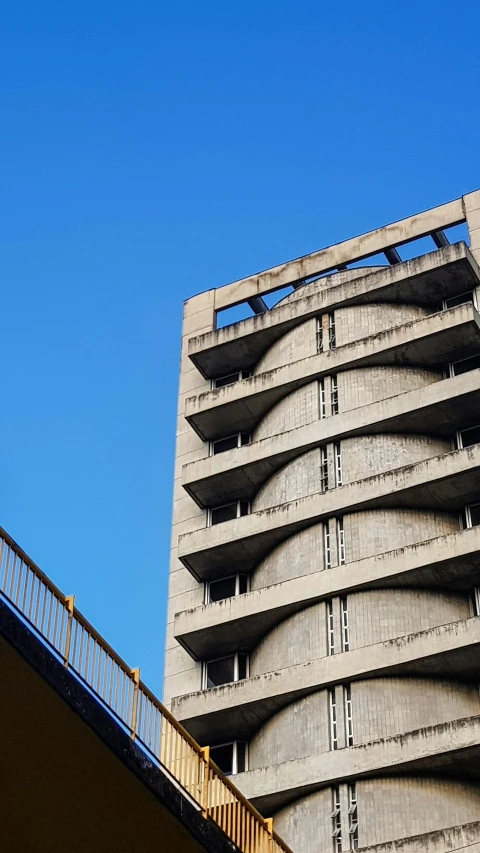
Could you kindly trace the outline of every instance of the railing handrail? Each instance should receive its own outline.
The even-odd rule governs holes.
[[[61,591],[7,532],[0,526],[0,591],[9,601],[62,658],[65,666],[71,668],[77,675],[129,730],[132,739],[137,739],[195,800],[205,816],[211,816],[245,853],[293,853],[273,829],[271,819],[265,819],[233,783],[215,764],[210,757],[208,748],[202,748],[139,677],[139,670],[132,669],[76,607],[72,596],[65,596]],[[138,724],[138,693],[147,700],[159,715],[158,730],[156,721],[143,738],[139,730],[143,720]],[[255,822],[255,827],[239,828],[236,804],[241,805]],[[181,739],[180,746],[170,733],[162,728],[162,720],[166,721]],[[196,768],[191,764],[182,742],[192,750],[198,762]],[[113,665],[126,677],[129,688],[119,683],[118,674]],[[209,797],[219,794],[219,802],[210,802]],[[225,788],[233,798],[233,803],[223,792]],[[10,565],[10,551],[16,556]],[[168,757],[165,762],[161,757],[162,750]],[[217,779],[221,787],[219,792],[215,786]],[[8,549],[4,558],[5,544]],[[20,560],[19,571],[16,560]],[[158,749],[152,746],[154,740]],[[51,597],[47,605],[48,593]]]

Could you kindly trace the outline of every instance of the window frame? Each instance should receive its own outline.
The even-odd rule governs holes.
[[[202,669],[201,678],[202,690],[207,690],[222,686],[226,684],[238,683],[237,682],[244,679],[239,677],[239,659],[241,655],[245,660],[245,668],[246,674],[244,678],[249,678],[249,655],[240,652],[236,652],[229,655],[224,655],[208,660],[202,661]],[[208,665],[223,660],[225,660],[233,658],[234,664],[233,668],[234,676],[233,681],[221,682],[223,684],[207,686],[208,678]]]
[[[205,582],[205,587],[204,604],[214,604],[220,601],[224,601],[239,595],[245,594],[250,591],[250,576],[242,573],[236,573],[232,575],[228,575],[224,577]],[[233,594],[222,599],[216,599],[212,601],[210,598],[210,586],[215,583],[232,579],[235,578],[235,591]],[[246,579],[246,588],[245,592],[241,592],[240,589],[241,577]]]

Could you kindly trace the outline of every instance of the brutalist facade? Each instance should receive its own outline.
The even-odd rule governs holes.
[[[480,845],[480,515],[480,284],[480,190],[449,203],[189,299],[184,306],[164,699],[183,723],[266,816],[273,816],[276,830],[298,853],[332,853],[365,847],[437,852]],[[224,326],[230,307],[252,315]]]

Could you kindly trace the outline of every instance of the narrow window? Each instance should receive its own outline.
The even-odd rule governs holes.
[[[226,375],[216,378],[212,380],[212,388],[216,389],[222,387],[233,384],[242,379],[247,378],[251,376],[251,370],[239,370]]]
[[[329,489],[328,468],[328,462],[327,449],[324,447],[320,449],[320,483],[321,491],[325,492]]]
[[[325,569],[330,569],[332,566],[331,543],[328,521],[324,525],[324,559]]]
[[[335,415],[339,413],[338,394],[338,383],[337,376],[331,376],[331,407],[332,415]]]
[[[480,616],[480,587],[474,587],[471,598],[472,600],[472,610],[474,616]]]
[[[358,827],[357,804],[356,786],[354,782],[348,785],[348,802],[349,806],[348,810],[349,820],[349,828],[350,850],[358,850]]]
[[[236,434],[211,442],[211,455],[215,455],[250,443],[250,435],[243,433],[236,433]]]
[[[333,603],[331,600],[326,602],[327,624],[327,655],[332,655],[335,653],[334,644],[334,624],[333,607]]]
[[[333,312],[328,315],[329,321],[328,329],[329,333],[329,349],[334,349],[336,346],[335,318]]]
[[[344,686],[344,701],[346,737],[346,742],[347,746],[352,746],[354,742],[353,739],[353,727],[352,710],[351,689],[350,685]]]
[[[214,762],[224,775],[228,776],[243,772],[246,768],[246,744],[239,741],[235,741],[230,743],[221,744],[210,748],[210,756]]]
[[[480,368],[480,353],[473,356],[449,364],[449,370],[451,377],[459,375],[472,370]]]
[[[446,299],[442,303],[443,310],[458,306],[463,304],[472,303],[476,306],[476,302],[475,295],[474,291],[468,291]]]
[[[329,713],[330,735],[330,749],[335,751],[338,747],[337,715],[336,703],[335,688],[329,690]]]
[[[338,561],[341,566],[346,563],[345,536],[344,525],[343,518],[339,518],[336,523],[337,535],[337,543]]]
[[[247,677],[248,659],[245,654],[236,653],[236,654],[213,660],[204,662],[203,669],[202,689],[206,689],[241,680]]]
[[[326,416],[325,393],[324,381],[322,378],[319,382],[319,415],[320,419],[324,419]]]
[[[208,508],[207,513],[207,526],[212,526],[216,524],[226,522],[249,513],[249,502],[240,500],[228,504],[215,507]]]
[[[206,583],[206,588],[205,603],[207,604],[222,600],[238,595],[242,594],[248,591],[248,576],[239,574]]]
[[[456,442],[457,449],[460,449],[468,447],[478,443],[480,443],[480,427],[479,425],[471,427],[461,431],[456,434],[457,441]]]
[[[463,524],[465,528],[470,528],[476,526],[480,524],[480,503],[470,504],[471,505],[466,506],[463,515]]]
[[[341,451],[341,447],[340,443],[336,443],[334,447],[335,461],[335,473],[336,485],[338,486],[342,485],[343,477],[342,464]]]
[[[318,316],[317,321],[316,338],[317,348],[317,352],[323,352],[323,337],[322,318]]]
[[[332,790],[332,802],[333,810],[331,815],[332,821],[332,829],[333,847],[334,853],[341,853],[342,849],[341,819],[340,806],[340,790],[338,786]]]
[[[347,598],[341,598],[341,614],[342,636],[342,651],[349,651],[349,622],[348,611]]]

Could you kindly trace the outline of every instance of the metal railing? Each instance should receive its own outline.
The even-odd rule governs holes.
[[[194,801],[205,818],[211,818],[243,853],[293,853],[273,830],[272,819],[265,819],[210,759],[208,746],[201,748],[141,680],[139,669],[131,669],[75,607],[73,595],[65,596],[0,526],[0,594],[13,606],[60,658],[109,710],[156,762],[168,771],[189,797]]]

